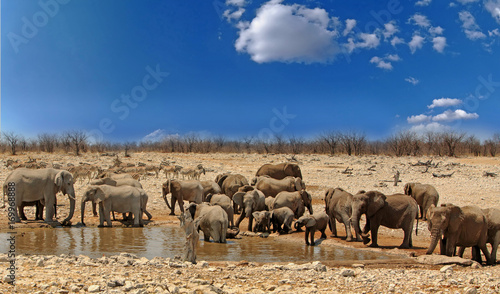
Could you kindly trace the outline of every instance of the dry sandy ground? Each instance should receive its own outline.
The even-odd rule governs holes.
[[[402,193],[405,182],[420,182],[434,185],[440,194],[440,203],[453,203],[457,205],[476,205],[482,208],[491,207],[500,208],[500,178],[484,177],[483,172],[500,173],[500,158],[393,157],[383,156],[356,156],[297,155],[308,191],[312,194],[315,211],[324,209],[324,191],[331,187],[341,187],[352,193],[361,190],[377,190],[387,194]],[[207,170],[206,175],[202,175],[201,180],[215,179],[216,175],[225,172],[239,173],[251,179],[262,164],[284,162],[291,156],[281,155],[239,154],[192,154],[136,153],[130,158],[120,158],[124,162],[153,164],[158,165],[163,159],[184,167],[195,167],[201,163]],[[331,292],[335,290],[342,292],[394,292],[418,291],[413,288],[398,288],[405,285],[404,278],[400,281],[377,279],[373,282],[384,284],[367,290],[362,287],[356,290],[345,283],[333,288],[322,288],[321,283],[312,283],[307,275],[288,269],[287,277],[292,280],[301,276],[301,284],[316,285],[307,291],[300,283],[278,282],[274,288],[264,281],[263,286],[254,288],[238,288],[239,279],[229,278],[221,281],[226,285],[218,285],[217,289],[228,292],[284,291],[289,292]],[[426,223],[419,222],[419,235],[413,238],[414,248],[406,250],[395,249],[402,241],[403,231],[383,228],[379,229],[379,249],[369,249],[361,243],[349,243],[339,238],[328,237],[320,246],[349,246],[405,256],[424,255],[429,242],[429,234]],[[450,275],[443,274],[446,282],[422,288],[423,293],[436,290],[458,292],[479,290],[486,293],[500,291],[500,284],[488,281],[489,277],[500,277],[499,266],[474,269],[456,269],[455,273],[463,274],[467,277],[484,276],[485,281],[449,281]],[[160,178],[150,176],[140,181],[149,195],[148,209],[153,215],[153,220],[148,226],[178,225],[178,218],[171,216],[161,196],[161,185],[165,180],[165,175],[161,173]],[[409,260],[374,265],[370,262],[358,262],[366,265],[364,270],[357,268],[354,277],[348,277],[353,283],[364,274],[388,275],[397,269],[410,272],[397,273],[403,275],[412,275],[414,270],[429,271],[429,276],[440,275],[439,266],[419,265]],[[113,157],[86,154],[79,157],[63,154],[41,154],[28,154],[39,161],[64,164],[69,163],[78,164],[82,162],[107,166],[112,165]],[[242,266],[249,272],[244,275],[260,275],[264,269],[257,265],[249,266],[245,265],[210,263],[210,267],[194,267],[201,279],[205,277],[224,276],[227,270],[234,272]],[[195,282],[191,287],[183,285],[182,273],[174,267],[164,266],[163,273],[177,272],[177,292],[218,291],[208,287],[197,289],[201,282]],[[71,279],[64,285],[53,281],[54,285],[41,289],[36,282],[18,290],[31,292],[42,291],[46,293],[71,290]],[[10,171],[2,164],[10,158],[26,161],[29,155],[9,156],[3,155],[0,170],[0,180],[4,180]],[[60,195],[58,199],[58,219],[62,220],[67,214],[69,206],[67,198]],[[156,284],[148,288],[139,287],[128,290],[142,293],[168,291]],[[437,168],[431,168],[425,173],[425,168],[410,165],[427,159],[439,164]],[[325,263],[329,272],[344,266],[352,266],[352,262],[340,262],[330,261]],[[270,237],[304,242],[302,233]],[[0,230],[7,231],[6,208],[0,211]],[[75,185],[78,201],[86,185],[86,181],[78,181]],[[32,265],[33,261],[25,261],[26,268],[50,273],[46,268]],[[19,227],[36,227],[47,226],[41,222],[30,222],[15,225]],[[88,226],[95,226],[98,219],[91,216],[87,207],[86,222]],[[99,289],[105,291],[125,291],[102,283]],[[89,284],[80,279],[77,283],[80,291],[87,291]],[[396,171],[400,172],[401,182],[396,186],[391,182]],[[80,220],[79,205],[77,201],[73,224]],[[67,270],[74,273],[83,270],[68,263]],[[453,174],[451,178],[436,178],[431,174]],[[26,208],[27,218],[33,218],[34,209]],[[340,236],[345,236],[343,225],[337,224]],[[21,267],[17,275],[30,279]],[[8,284],[2,283],[0,288],[9,293]],[[353,170],[350,174],[342,173],[348,168]],[[5,275],[2,271],[5,266],[1,262],[0,274]],[[246,223],[241,223],[240,228],[245,231]],[[370,284],[370,278],[365,277],[363,281]],[[331,277],[323,283],[331,284]],[[51,278],[43,285],[50,285]],[[112,225],[121,226],[120,221]]]

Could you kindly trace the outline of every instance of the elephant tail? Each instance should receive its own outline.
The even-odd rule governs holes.
[[[418,236],[418,222],[419,224],[418,213],[417,215],[417,219],[416,217],[417,220],[415,232],[416,236]]]

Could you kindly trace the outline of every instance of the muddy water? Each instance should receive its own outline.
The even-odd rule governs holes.
[[[43,228],[18,230],[16,236],[16,254],[35,254],[52,255],[69,254],[78,255],[82,254],[95,258],[114,255],[124,252],[132,253],[150,259],[156,256],[173,258],[177,255],[183,255],[184,233],[179,227],[152,227],[150,228],[77,228],[47,229]],[[356,260],[379,259],[391,259],[391,255],[377,254],[364,250],[325,246],[306,246],[302,243],[289,242],[274,238],[245,237],[241,239],[230,239],[227,244],[199,241],[197,249],[198,260],[219,261],[236,261],[245,260],[255,262],[305,262],[319,260]],[[8,250],[6,242],[0,242],[0,252],[7,252]],[[0,240],[7,239],[11,236],[6,233],[0,233]]]

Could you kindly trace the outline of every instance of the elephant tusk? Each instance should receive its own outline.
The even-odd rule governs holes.
[[[68,194],[68,196],[71,200],[75,200],[76,202],[76,197],[71,196],[73,195]]]

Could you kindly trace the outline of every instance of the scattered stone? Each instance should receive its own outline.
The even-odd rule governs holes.
[[[474,287],[468,287],[464,289],[464,293],[467,294],[477,294],[477,289]]]
[[[355,268],[359,268],[364,269],[365,265],[363,264],[352,264],[352,267]]]
[[[440,270],[440,272],[445,273],[453,273],[453,269],[454,265],[445,265],[447,266],[443,266]]]
[[[341,275],[344,277],[354,277],[355,275],[355,274],[354,270],[350,269],[345,269],[341,271]]]
[[[100,292],[100,286],[98,285],[92,285],[88,287],[88,292],[91,293],[96,293]]]
[[[422,255],[415,258],[417,262],[424,264],[439,265],[444,265],[455,264],[465,266],[471,266],[472,264],[472,260],[468,259],[461,258],[456,256],[452,257],[450,257],[443,255]]]

